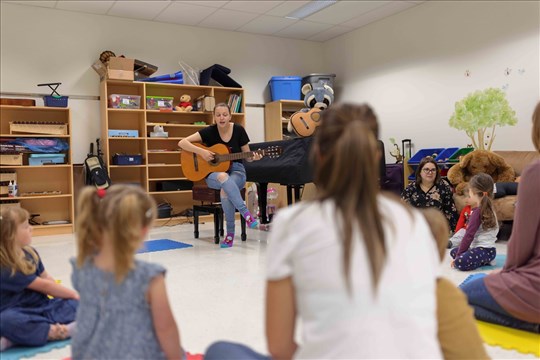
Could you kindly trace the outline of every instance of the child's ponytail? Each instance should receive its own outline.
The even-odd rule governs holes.
[[[79,197],[77,209],[76,231],[77,239],[77,264],[80,268],[84,263],[86,258],[94,254],[100,248],[100,239],[102,231],[98,217],[99,213],[99,206],[100,198],[98,194],[98,190],[94,187],[85,187],[82,191]]]
[[[493,179],[488,175],[484,173],[481,173],[474,176],[469,182],[469,186],[472,191],[477,194],[480,199],[479,210],[480,210],[482,227],[485,229],[490,229],[497,226],[497,221],[492,200],[494,184]]]

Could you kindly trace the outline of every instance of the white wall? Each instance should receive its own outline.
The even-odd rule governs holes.
[[[269,101],[267,83],[271,76],[282,75],[300,75],[320,71],[323,66],[322,44],[313,42],[170,24],[128,19],[5,3],[1,3],[1,57],[0,88],[2,92],[18,92],[41,93],[49,89],[36,87],[37,83],[62,82],[59,92],[68,95],[99,95],[99,77],[90,67],[103,50],[108,50],[157,65],[159,75],[179,71],[178,61],[182,60],[192,66],[203,69],[217,62],[232,69],[231,77],[244,86],[247,103],[263,104]],[[97,101],[85,100],[71,100],[75,162],[82,162],[88,150],[89,143],[99,136],[99,105]],[[264,141],[264,112],[262,108],[248,108],[246,122],[252,142]]]
[[[367,102],[374,107],[382,125],[381,138],[389,151],[391,136],[397,139],[412,138],[415,150],[432,147],[466,146],[471,141],[465,134],[449,126],[448,121],[454,111],[454,103],[473,91],[491,87],[501,88],[508,83],[507,97],[518,118],[517,126],[499,128],[492,150],[534,150],[530,139],[531,115],[540,97],[539,16],[539,2],[496,1],[458,2],[429,1],[420,5],[324,43],[323,49],[326,69],[337,74],[337,96],[340,101]],[[513,69],[509,76],[503,75],[506,68]],[[467,69],[471,71],[470,78],[463,75]],[[526,69],[521,76],[517,69]],[[387,161],[393,160],[387,153]]]

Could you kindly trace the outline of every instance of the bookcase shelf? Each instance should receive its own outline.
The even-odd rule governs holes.
[[[68,221],[68,224],[50,225],[33,225],[33,234],[37,236],[69,233],[73,233],[74,214],[73,193],[73,182],[71,130],[71,114],[69,108],[46,107],[28,107],[4,105],[0,105],[0,137],[5,138],[58,138],[68,142],[69,150],[63,152],[67,163],[35,166],[28,165],[28,154],[23,154],[23,165],[10,165],[4,164],[0,166],[2,173],[14,173],[17,180],[19,197],[0,197],[0,207],[19,206],[26,209],[31,215],[40,214],[33,219],[40,223],[59,220]],[[68,132],[66,135],[40,134],[10,134],[10,122],[44,123],[56,123],[65,124]]]
[[[191,191],[155,191],[159,182],[183,180],[187,180],[182,171],[178,142],[183,139],[213,123],[213,116],[211,112],[194,111],[190,112],[164,111],[146,109],[146,96],[173,97],[173,107],[179,104],[181,95],[186,94],[191,96],[192,101],[201,96],[214,96],[215,103],[226,102],[233,95],[238,95],[239,113],[232,113],[232,121],[245,127],[245,101],[244,90],[239,88],[168,84],[109,80],[101,82],[100,94],[101,123],[104,159],[110,170],[110,176],[113,184],[123,183],[138,184],[158,202],[169,202],[173,208],[172,214],[176,214],[193,206]],[[136,95],[141,97],[140,102],[141,109],[109,109],[107,99],[110,94]],[[112,165],[112,156],[116,153],[141,154],[143,158],[143,165]],[[108,137],[108,130],[136,130],[140,133],[138,138],[118,137]],[[169,137],[149,137],[155,125],[163,127]],[[175,223],[176,218],[158,219],[157,225]],[[204,124],[193,124],[196,122],[204,122]]]

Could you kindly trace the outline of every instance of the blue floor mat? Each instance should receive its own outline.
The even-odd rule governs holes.
[[[137,251],[138,254],[143,253],[163,251],[177,249],[192,247],[193,245],[167,239],[160,239],[154,240],[145,241],[142,248]]]
[[[506,259],[506,255],[502,254],[498,255],[496,255],[495,260],[495,265],[488,265],[477,268],[480,270],[490,270],[502,268],[504,266]]]
[[[51,350],[61,348],[70,345],[71,340],[69,338],[68,340],[56,341],[48,342],[46,345],[38,347],[26,347],[18,346],[10,348],[0,353],[0,359],[5,360],[17,360],[22,358],[26,358],[35,356],[38,354],[50,352]]]

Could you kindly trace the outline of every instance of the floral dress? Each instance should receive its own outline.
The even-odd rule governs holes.
[[[422,208],[433,207],[439,209],[447,219],[449,223],[450,229],[455,229],[459,217],[453,198],[453,192],[450,186],[444,181],[440,181],[435,184],[427,191],[422,190],[421,187],[414,182],[410,183],[403,191],[401,195],[402,199],[413,207]]]

